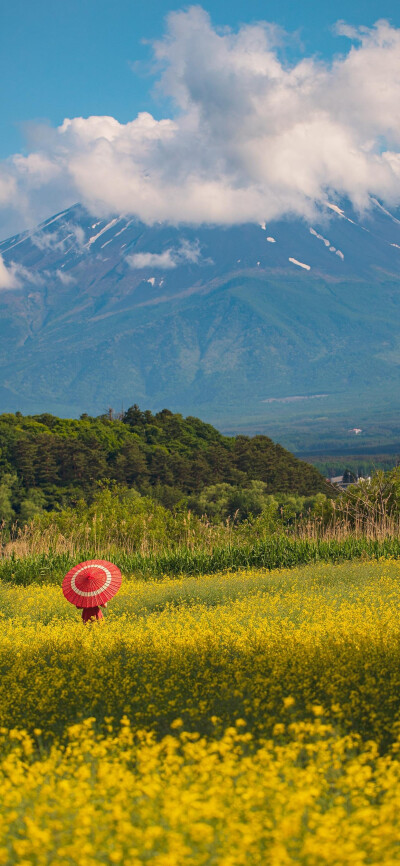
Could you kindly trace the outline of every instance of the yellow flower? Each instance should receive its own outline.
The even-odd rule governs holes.
[[[149,581],[127,580],[107,617],[107,628],[85,630],[56,587],[0,586],[0,606],[4,607],[0,640],[0,866],[93,866],[97,863],[166,866],[209,866],[244,866],[261,863],[313,866],[394,866],[398,861],[398,816],[400,808],[399,712],[400,664],[397,612],[400,606],[399,563],[386,561],[319,565],[294,570],[229,572],[210,576]]]

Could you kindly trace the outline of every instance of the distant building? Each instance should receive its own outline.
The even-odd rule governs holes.
[[[332,484],[344,490],[352,485],[356,485],[363,481],[370,482],[371,478],[370,476],[366,477],[361,476],[357,477],[353,475],[348,471],[343,475],[336,476],[325,479]]]

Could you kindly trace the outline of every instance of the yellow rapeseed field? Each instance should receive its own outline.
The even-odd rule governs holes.
[[[158,866],[280,864],[400,864],[400,562],[384,560],[379,562],[316,566],[270,573],[257,571],[152,582],[125,580],[118,596],[110,603],[105,622],[85,628],[58,588],[0,586],[0,862],[17,866],[84,866],[152,863]]]
[[[40,758],[32,757],[36,744],[26,735],[11,732],[16,744],[1,765],[0,863],[6,866],[94,866],[108,864],[172,866],[218,864],[222,866],[286,866],[290,864],[345,866],[399,863],[400,762],[395,755],[379,757],[373,742],[361,747],[357,737],[337,737],[322,723],[290,725],[291,741],[279,744],[279,737],[259,743],[256,749],[241,720],[226,730],[222,738],[209,740],[196,734],[181,733],[178,719],[170,734],[159,742],[148,732],[133,733],[126,718],[118,735],[95,737],[90,720],[71,728],[66,746],[55,745]]]

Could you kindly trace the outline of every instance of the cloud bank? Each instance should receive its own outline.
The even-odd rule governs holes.
[[[184,240],[178,248],[169,248],[161,253],[143,252],[127,256],[126,260],[131,267],[137,269],[141,269],[151,267],[158,269],[172,269],[183,263],[190,263],[194,264],[198,262],[200,257],[200,246],[198,242],[192,242]]]
[[[292,65],[281,60],[279,30],[266,23],[242,26],[237,32],[214,29],[207,13],[199,7],[169,14],[164,38],[152,46],[159,75],[158,85],[174,105],[173,117],[157,120],[145,112],[123,125],[112,117],[68,118],[56,129],[42,127],[37,139],[41,143],[29,156],[15,155],[0,165],[0,205],[3,209],[3,226],[14,217],[22,227],[80,200],[95,214],[120,213],[131,214],[150,224],[156,221],[227,224],[268,220],[289,214],[312,217],[317,206],[335,197],[348,197],[359,210],[367,207],[372,194],[391,205],[400,203],[400,30],[381,20],[371,29],[337,25],[337,33],[349,37],[349,52],[326,63],[309,56]]]
[[[0,290],[7,289],[11,289],[18,288],[20,284],[15,271],[15,266],[13,263],[10,268],[6,266],[3,259],[0,254]]]
[[[167,250],[160,254],[148,252],[134,254],[125,258],[132,268],[141,269],[151,267],[158,269],[172,269],[176,267],[176,262],[172,255],[171,250]]]
[[[32,285],[44,285],[44,277],[33,270],[27,268],[19,263],[12,261],[8,264],[5,263],[2,255],[0,253],[0,290],[16,289],[21,287],[25,283],[29,283]],[[46,275],[46,270],[43,274]]]

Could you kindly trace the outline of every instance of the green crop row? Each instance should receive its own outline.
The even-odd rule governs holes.
[[[284,535],[271,537],[248,546],[226,546],[216,547],[210,551],[189,549],[183,546],[177,550],[151,554],[127,553],[118,549],[112,556],[113,561],[125,575],[135,575],[146,578],[161,578],[167,576],[210,574],[226,570],[234,571],[244,568],[263,568],[267,569],[288,568],[315,562],[339,562],[363,558],[367,559],[385,557],[400,558],[400,538],[371,539],[364,537],[348,537],[342,540],[330,539],[295,539]],[[56,553],[51,551],[33,556],[17,557],[13,555],[0,561],[0,580],[20,585],[60,583],[66,572],[78,562],[100,557],[99,552],[88,549],[80,551],[74,556],[70,553]]]

